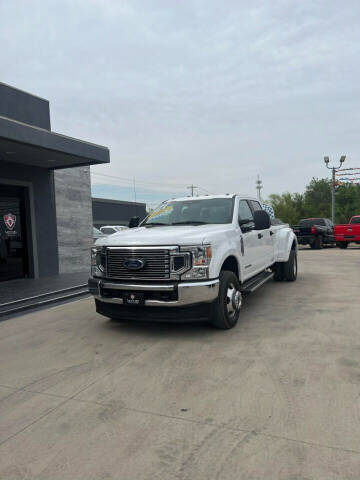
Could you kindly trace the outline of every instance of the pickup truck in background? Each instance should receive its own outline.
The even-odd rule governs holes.
[[[334,244],[334,237],[333,233],[334,227],[332,221],[326,218],[308,218],[300,220],[298,225],[292,227],[295,234],[297,238],[299,244],[304,245],[310,245],[311,248],[316,249],[321,249],[325,245],[330,245]]]
[[[185,321],[206,321],[221,329],[230,329],[237,323],[243,301],[243,294],[252,292],[272,278],[278,281],[295,281],[297,277],[297,240],[291,228],[286,224],[271,225],[269,214],[264,210],[256,198],[227,194],[173,199],[163,203],[143,221],[132,219],[129,230],[99,239],[92,249],[92,276],[89,280],[89,291],[94,296],[97,312],[107,317],[122,320]]]
[[[334,238],[337,246],[344,249],[348,247],[349,243],[354,242],[360,245],[360,215],[356,215],[351,218],[348,224],[340,224],[334,226]]]

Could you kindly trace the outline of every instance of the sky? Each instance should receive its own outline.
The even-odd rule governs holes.
[[[341,154],[347,154],[347,167],[359,167],[360,74],[360,2],[353,0],[338,2],[311,0],[291,1],[221,0],[60,0],[0,0],[0,80],[50,100],[52,127],[54,131],[110,147],[111,164],[91,167],[93,195],[98,196],[143,201],[153,205],[164,198],[188,194],[190,183],[200,187],[196,192],[256,194],[255,183],[258,173],[263,183],[263,198],[272,193],[302,191],[311,178],[329,175],[322,160],[325,154],[336,163]]]

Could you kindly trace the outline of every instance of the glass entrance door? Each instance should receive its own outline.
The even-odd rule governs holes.
[[[25,209],[25,200],[24,196],[25,192],[23,187],[19,187],[4,185],[0,185],[0,281],[26,277],[28,273],[28,255],[26,238]]]

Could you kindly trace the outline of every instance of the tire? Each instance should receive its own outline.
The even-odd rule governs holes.
[[[242,295],[240,291],[240,284],[238,278],[233,272],[224,270],[220,272],[219,281],[220,279],[219,293],[218,297],[212,305],[211,322],[214,326],[220,329],[230,329],[234,327],[238,320],[242,303]]]
[[[349,243],[347,242],[339,242],[338,241],[337,246],[342,249],[346,249],[348,247]]]
[[[313,243],[310,244],[311,249],[314,249],[315,248],[315,244]]]
[[[317,236],[315,240],[314,247],[316,249],[322,249],[323,247],[323,240],[322,236]]]
[[[280,282],[278,281],[283,281],[284,277],[284,263],[280,262],[275,263],[275,264],[273,268],[274,276],[274,280]]]
[[[297,277],[298,269],[297,255],[297,251],[296,249],[292,249],[290,253],[288,261],[284,264],[284,279],[289,282],[296,281]]]

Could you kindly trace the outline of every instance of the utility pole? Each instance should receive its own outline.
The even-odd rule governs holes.
[[[337,167],[329,167],[329,157],[325,155],[324,160],[325,164],[328,169],[332,170],[332,212],[331,210],[332,216],[332,221],[334,225],[335,223],[335,195],[336,179],[335,174],[336,176],[336,171],[340,169],[342,165],[346,158],[347,157],[343,154],[340,158],[340,165]]]
[[[137,207],[136,203],[137,199],[136,194],[136,189],[135,176],[133,179],[134,198],[135,205],[134,203],[135,211],[135,217],[137,214]]]
[[[257,195],[260,202],[261,202],[261,190],[263,187],[261,179],[260,181],[260,177],[258,174],[256,184],[256,188],[258,192]]]
[[[194,189],[197,188],[198,188],[198,187],[192,184],[192,185],[186,187],[189,189],[191,189],[191,196],[194,196]]]

